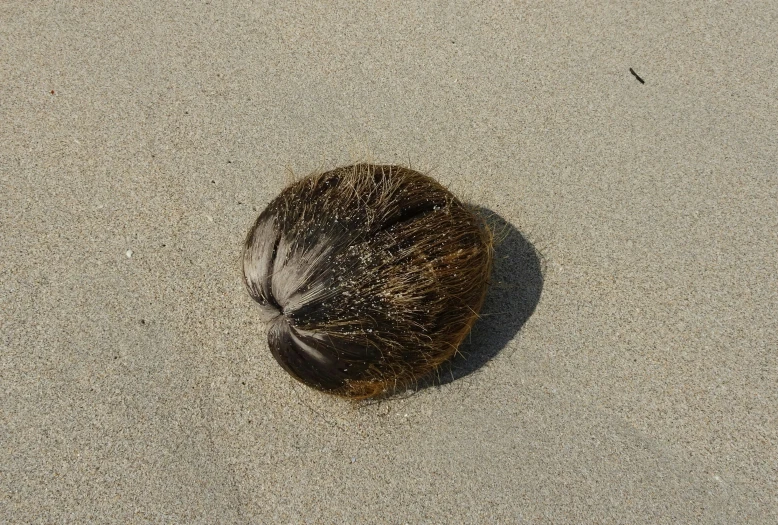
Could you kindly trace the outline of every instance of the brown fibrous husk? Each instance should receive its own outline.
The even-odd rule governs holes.
[[[478,317],[486,292],[493,259],[493,236],[483,219],[434,179],[411,169],[391,165],[357,164],[305,177],[284,189],[259,216],[246,239],[243,257],[244,280],[250,294],[259,304],[268,326],[268,343],[273,356],[292,376],[308,385],[336,395],[357,399],[386,395],[413,384],[453,356]]]

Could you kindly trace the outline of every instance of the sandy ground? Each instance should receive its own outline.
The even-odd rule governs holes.
[[[477,7],[446,2],[321,3],[173,2],[5,2],[0,5],[0,514],[2,522],[360,523],[778,523],[778,4],[774,2],[667,2],[638,7],[609,2],[518,2]],[[469,360],[417,394],[359,408],[293,382],[269,355],[256,308],[243,288],[238,263],[243,239],[254,218],[290,177],[363,159],[409,164],[425,170],[505,223],[495,282],[482,319],[465,348]]]

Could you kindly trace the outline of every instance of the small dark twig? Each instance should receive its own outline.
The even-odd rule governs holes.
[[[630,73],[642,84],[645,84],[645,81],[631,68],[629,68]]]

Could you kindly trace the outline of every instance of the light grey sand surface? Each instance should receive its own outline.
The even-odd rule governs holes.
[[[99,2],[5,2],[0,3],[0,522],[360,523],[777,523],[778,513],[778,4],[774,2],[665,2],[628,8],[626,2],[405,3]],[[427,170],[454,191],[507,223],[492,294],[465,351],[476,369],[411,395],[359,408],[295,384],[271,358],[256,308],[243,288],[238,264],[243,239],[259,210],[296,174],[366,159]],[[526,258],[515,246],[517,230],[538,250],[543,286],[526,297]]]

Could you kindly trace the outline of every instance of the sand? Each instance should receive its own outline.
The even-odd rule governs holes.
[[[0,3],[0,519],[9,523],[778,523],[778,91],[775,77],[778,19],[776,2],[729,3],[673,2],[635,7],[603,2],[489,4],[477,8],[463,3],[353,3],[149,2],[13,2]],[[481,320],[464,348],[467,358],[417,393],[360,408],[298,385],[271,359],[258,311],[241,284],[239,260],[242,241],[255,217],[291,176],[358,160],[410,164],[431,174],[505,225],[495,280]]]

